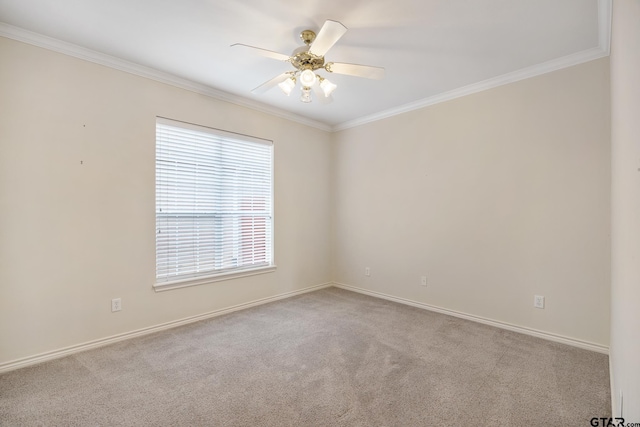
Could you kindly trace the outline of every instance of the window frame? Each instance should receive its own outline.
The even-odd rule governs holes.
[[[162,291],[200,285],[272,272],[276,270],[275,258],[274,213],[274,171],[275,145],[272,140],[257,137],[223,130],[158,116],[155,122],[155,133],[156,137],[154,155],[154,224],[155,236],[154,243],[155,277],[153,287],[155,291]],[[190,273],[164,279],[158,277],[158,234],[160,229],[158,220],[159,216],[158,193],[159,186],[158,175],[159,159],[158,155],[159,133],[159,125],[168,126],[210,134],[217,138],[233,140],[235,142],[266,145],[270,147],[270,161],[269,168],[270,178],[269,194],[270,198],[268,226],[270,230],[267,252],[270,256],[265,265],[230,268],[226,268],[219,270],[212,270],[201,273]],[[217,239],[207,247],[216,246]],[[194,216],[200,215],[194,212]]]

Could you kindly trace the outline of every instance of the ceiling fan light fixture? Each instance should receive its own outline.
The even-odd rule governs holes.
[[[324,93],[325,97],[329,97],[332,93],[337,87],[337,85],[324,78],[320,78],[320,87]]]
[[[294,77],[289,77],[277,85],[287,96],[289,96],[295,86],[296,82]]]
[[[287,62],[296,70],[282,73],[253,89],[250,93],[259,94],[263,93],[277,85],[288,97],[296,86],[298,80],[300,81],[301,93],[300,101],[307,103],[312,102],[310,91],[313,90],[317,101],[323,104],[332,102],[331,94],[335,91],[337,85],[315,73],[316,70],[323,70],[329,73],[341,74],[372,79],[381,79],[384,75],[384,68],[357,64],[325,62],[325,55],[340,38],[346,33],[347,29],[341,22],[327,19],[317,34],[312,30],[304,30],[299,34],[305,45],[295,49],[291,56],[265,49],[239,43],[231,45],[253,49],[254,52],[266,57],[281,61]]]
[[[311,100],[310,89],[309,87],[303,87],[301,92],[301,96],[300,100],[305,103],[309,103],[313,100]]]
[[[307,87],[308,88],[314,85],[316,81],[316,76],[314,72],[313,71],[309,69],[304,69],[300,74],[300,81],[303,87]]]

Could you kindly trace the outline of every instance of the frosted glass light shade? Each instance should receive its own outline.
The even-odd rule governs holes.
[[[310,103],[311,101],[310,90],[308,87],[304,87],[302,90],[301,96],[300,100],[305,103]]]
[[[333,84],[333,83],[326,79],[322,79],[320,83],[320,87],[324,93],[325,97],[329,97],[333,91],[337,88],[337,85]]]
[[[291,77],[278,84],[278,86],[288,97],[295,86],[295,78]]]
[[[307,70],[302,71],[300,75],[300,81],[302,86],[305,87],[311,87],[316,81],[316,77],[315,73],[311,70],[307,69]]]

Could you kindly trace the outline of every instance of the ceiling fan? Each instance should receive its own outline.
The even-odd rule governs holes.
[[[301,101],[306,103],[311,102],[311,89],[321,103],[327,103],[332,101],[331,93],[335,90],[337,86],[315,72],[321,69],[331,73],[348,75],[373,79],[380,79],[384,77],[385,68],[347,63],[325,62],[324,56],[333,45],[346,33],[347,29],[341,22],[327,19],[318,34],[311,30],[304,30],[299,34],[305,45],[294,50],[292,56],[252,46],[238,43],[231,45],[231,47],[243,47],[251,49],[256,53],[269,58],[291,63],[295,69],[281,74],[255,88],[250,92],[258,94],[263,93],[277,85],[286,95],[290,95],[299,79],[301,86]]]

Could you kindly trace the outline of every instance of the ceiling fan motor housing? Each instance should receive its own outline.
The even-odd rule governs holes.
[[[302,71],[306,69],[315,70],[319,69],[324,68],[324,56],[318,56],[308,52],[309,46],[307,45],[295,50],[290,60],[291,64],[297,69]]]

